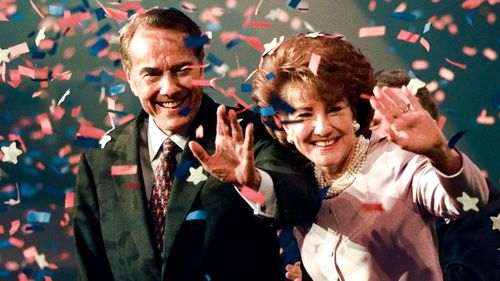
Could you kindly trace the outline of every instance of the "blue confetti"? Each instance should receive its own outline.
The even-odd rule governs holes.
[[[179,115],[184,116],[184,117],[188,115],[190,113],[191,109],[189,106],[185,106],[179,111]]]
[[[39,225],[30,225],[26,227],[26,230],[29,231],[38,232],[40,233],[45,231],[45,228]]]
[[[193,161],[187,159],[183,159],[179,164],[173,174],[174,178],[184,178],[187,174],[190,167],[192,167],[193,163]]]
[[[35,50],[31,52],[31,55],[32,59],[44,59],[46,55],[46,53],[35,51],[37,50]]]
[[[406,21],[414,21],[416,20],[416,16],[414,14],[403,12],[393,12],[392,15],[392,17],[398,19]]]
[[[274,79],[275,75],[274,72],[271,72],[266,75],[266,79],[269,81]]]
[[[252,92],[253,89],[251,84],[245,83],[243,84],[241,84],[241,91],[244,92]]]
[[[109,90],[111,96],[115,96],[120,94],[124,92],[125,92],[125,84],[119,84],[117,85],[111,86]]]
[[[86,74],[85,79],[86,82],[94,82],[98,83],[101,82],[101,77],[99,76],[97,76]]]
[[[97,54],[109,46],[109,42],[108,41],[104,39],[100,39],[92,45],[89,49],[89,53],[94,56],[97,56]]]
[[[284,101],[277,97],[273,97],[271,100],[271,105],[276,108],[280,109],[285,112],[290,114],[296,111],[297,110]]]
[[[207,35],[202,35],[204,36],[196,36],[186,37],[184,40],[185,45],[189,48],[193,48],[192,49],[196,48],[201,47],[209,43],[209,39]]]
[[[97,20],[99,21],[105,18],[106,18],[106,16],[105,12],[102,8],[98,8],[93,12],[95,12]]]
[[[35,223],[33,222],[40,223],[47,223],[50,221],[51,213],[47,212],[43,212],[29,211],[26,218],[27,222]]]
[[[55,16],[63,16],[64,14],[64,8],[59,6],[51,5],[49,5],[49,14]]]
[[[414,74],[416,73],[413,73],[410,69],[408,72],[408,76],[409,75],[411,79],[417,78],[418,77]]]
[[[191,212],[187,215],[186,220],[186,221],[195,220],[206,220],[207,218],[207,212],[202,210],[198,210]]]
[[[87,138],[78,136],[73,143],[77,146],[88,148],[100,148],[99,140],[91,138]]]
[[[262,116],[266,117],[275,115],[275,111],[273,107],[262,107],[261,109],[260,107],[260,112]]]
[[[465,131],[460,131],[456,133],[456,134],[452,136],[448,142],[448,147],[450,148],[454,148],[457,143],[464,135],[467,131],[468,130],[463,130]]]
[[[473,25],[473,13],[474,15],[473,11],[468,11],[470,12],[467,12],[465,16],[466,18],[467,23],[472,27]]]
[[[108,23],[103,26],[97,31],[96,36],[101,36],[106,33],[112,29],[111,25]]]
[[[0,249],[10,248],[11,246],[8,240],[1,240],[0,243]]]
[[[207,274],[206,273],[205,277],[207,281],[211,281],[212,280],[210,276]]]
[[[319,190],[319,194],[321,199],[325,199],[327,198],[327,194],[330,187],[330,185],[329,187],[328,185],[323,187]]]
[[[113,113],[118,115],[121,116],[125,116],[130,113],[127,112],[114,110],[108,109],[107,112]]]
[[[210,53],[207,56],[207,60],[213,64],[219,67],[223,65],[224,63],[223,61],[216,56]]]
[[[103,82],[112,83],[113,83],[114,79],[114,77],[106,72],[107,71],[101,71],[100,75],[99,75]]]
[[[241,39],[237,38],[236,38],[232,40],[225,45],[225,46],[227,49],[231,49],[241,43]]]
[[[289,7],[293,9],[296,9],[299,4],[302,1],[300,0],[290,0],[288,4]]]

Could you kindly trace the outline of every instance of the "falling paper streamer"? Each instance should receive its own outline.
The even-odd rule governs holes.
[[[447,58],[445,58],[446,61],[451,64],[462,69],[466,69],[468,67],[464,64],[462,64],[451,60]]]

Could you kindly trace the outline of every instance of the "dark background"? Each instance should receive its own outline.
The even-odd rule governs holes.
[[[121,69],[117,55],[117,36],[121,23],[111,18],[97,19],[99,5],[94,1],[33,1],[46,19],[41,18],[35,11],[29,1],[12,1],[0,0],[0,11],[9,21],[0,21],[0,48],[5,49],[24,42],[28,44],[30,51],[6,63],[6,80],[0,79],[0,146],[7,146],[17,138],[17,147],[26,146],[17,164],[0,162],[0,280],[45,280],[76,280],[72,243],[72,231],[65,214],[71,214],[71,208],[65,208],[65,197],[74,190],[75,173],[78,156],[85,147],[75,139],[81,125],[86,124],[107,131],[111,128],[107,112],[107,101],[112,98],[117,103],[114,121],[117,125],[139,111],[139,104],[126,85],[125,92],[111,96],[111,87],[127,83],[114,74]],[[259,1],[221,1],[191,1],[197,8],[190,14],[204,29],[213,31],[213,41],[205,53],[215,55],[225,63],[229,71],[241,66],[251,72],[257,67],[260,53],[243,41],[228,50],[218,37],[224,32],[233,31],[260,39],[262,43],[270,42],[274,37],[312,31],[338,32],[343,34],[369,57],[376,70],[401,68],[410,70],[422,80],[430,83],[433,94],[445,97],[438,107],[447,120],[444,130],[449,139],[459,131],[467,131],[456,145],[471,157],[491,180],[498,185],[500,173],[498,161],[500,91],[498,59],[488,59],[482,51],[490,49],[496,54],[499,49],[500,37],[498,19],[500,5],[487,1],[473,10],[462,8],[462,1],[439,0],[397,1],[384,0],[371,1],[317,0],[303,1],[294,9],[288,6],[288,0],[262,1],[257,15],[252,14],[252,21],[271,23],[271,28],[241,28],[248,7],[259,5]],[[42,89],[42,81],[22,76],[20,84],[16,88],[8,83],[12,80],[9,72],[21,66],[40,68],[48,67],[49,73],[72,71],[70,80],[50,79]],[[89,11],[92,18],[68,29],[53,24],[63,16],[49,12],[49,6],[62,8],[72,14]],[[216,82],[224,88],[235,87],[240,97],[250,104],[249,93],[241,91],[240,84],[245,83],[243,77],[232,78],[227,75]],[[421,35],[430,43],[429,53],[421,44],[397,40],[397,34],[403,29]],[[387,29],[385,36],[364,38],[358,38],[359,27],[385,25]],[[35,38],[42,26],[47,26],[45,36],[54,41],[57,45],[48,51],[37,48]],[[89,53],[90,46],[99,39],[109,42],[111,47],[101,58]],[[51,214],[49,223],[30,223],[26,216],[29,211],[47,212]],[[50,264],[42,270],[36,262],[24,255],[25,250],[33,248]],[[181,9],[180,1],[141,1],[142,7],[169,6]],[[52,108],[69,88],[71,94],[59,105],[65,112],[61,118],[55,118]],[[207,93],[220,102],[233,105],[236,101],[208,88]],[[401,19],[391,13],[400,5],[406,5],[405,12],[414,15],[415,19]],[[479,124],[476,119],[484,108],[494,121],[493,125]],[[49,119],[53,132],[49,134],[41,134],[40,115]],[[452,81],[445,80],[438,73],[443,66],[456,74]],[[415,60],[426,60],[428,69],[418,70],[411,66]],[[465,70],[446,62],[446,58],[467,65]],[[221,75],[212,68],[206,71],[206,79]],[[476,48],[476,54],[472,56],[463,53],[463,47]],[[20,193],[19,204],[7,204],[9,199],[17,199],[17,189]],[[102,0],[104,7],[116,9],[121,7]],[[280,19],[265,18],[271,14],[282,14]],[[427,22],[434,22],[427,33],[423,33]],[[17,231],[11,227],[17,222],[21,225]],[[369,6],[372,1],[377,4],[371,12]],[[31,97],[41,89],[43,94],[37,97]],[[72,112],[79,108],[80,112],[72,116]]]

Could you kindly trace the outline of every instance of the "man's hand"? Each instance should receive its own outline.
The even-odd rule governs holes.
[[[217,133],[215,141],[216,149],[214,155],[209,155],[201,145],[194,141],[189,142],[189,146],[193,154],[200,162],[205,170],[215,177],[224,182],[229,183],[239,188],[249,187],[255,190],[259,189],[261,181],[261,177],[255,166],[253,152],[253,124],[248,124],[244,135],[241,127],[236,118],[236,113],[231,109],[226,115],[226,109],[224,105],[220,105],[217,110]]]

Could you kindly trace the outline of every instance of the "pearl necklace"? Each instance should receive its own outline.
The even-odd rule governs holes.
[[[327,188],[326,199],[333,198],[341,193],[351,185],[354,181],[358,172],[363,165],[365,161],[367,152],[369,145],[369,140],[364,137],[365,136],[360,135],[357,139],[353,158],[351,160],[345,172],[338,178],[333,180],[328,184],[323,174],[318,166],[314,165],[314,172],[317,184],[320,189]]]

